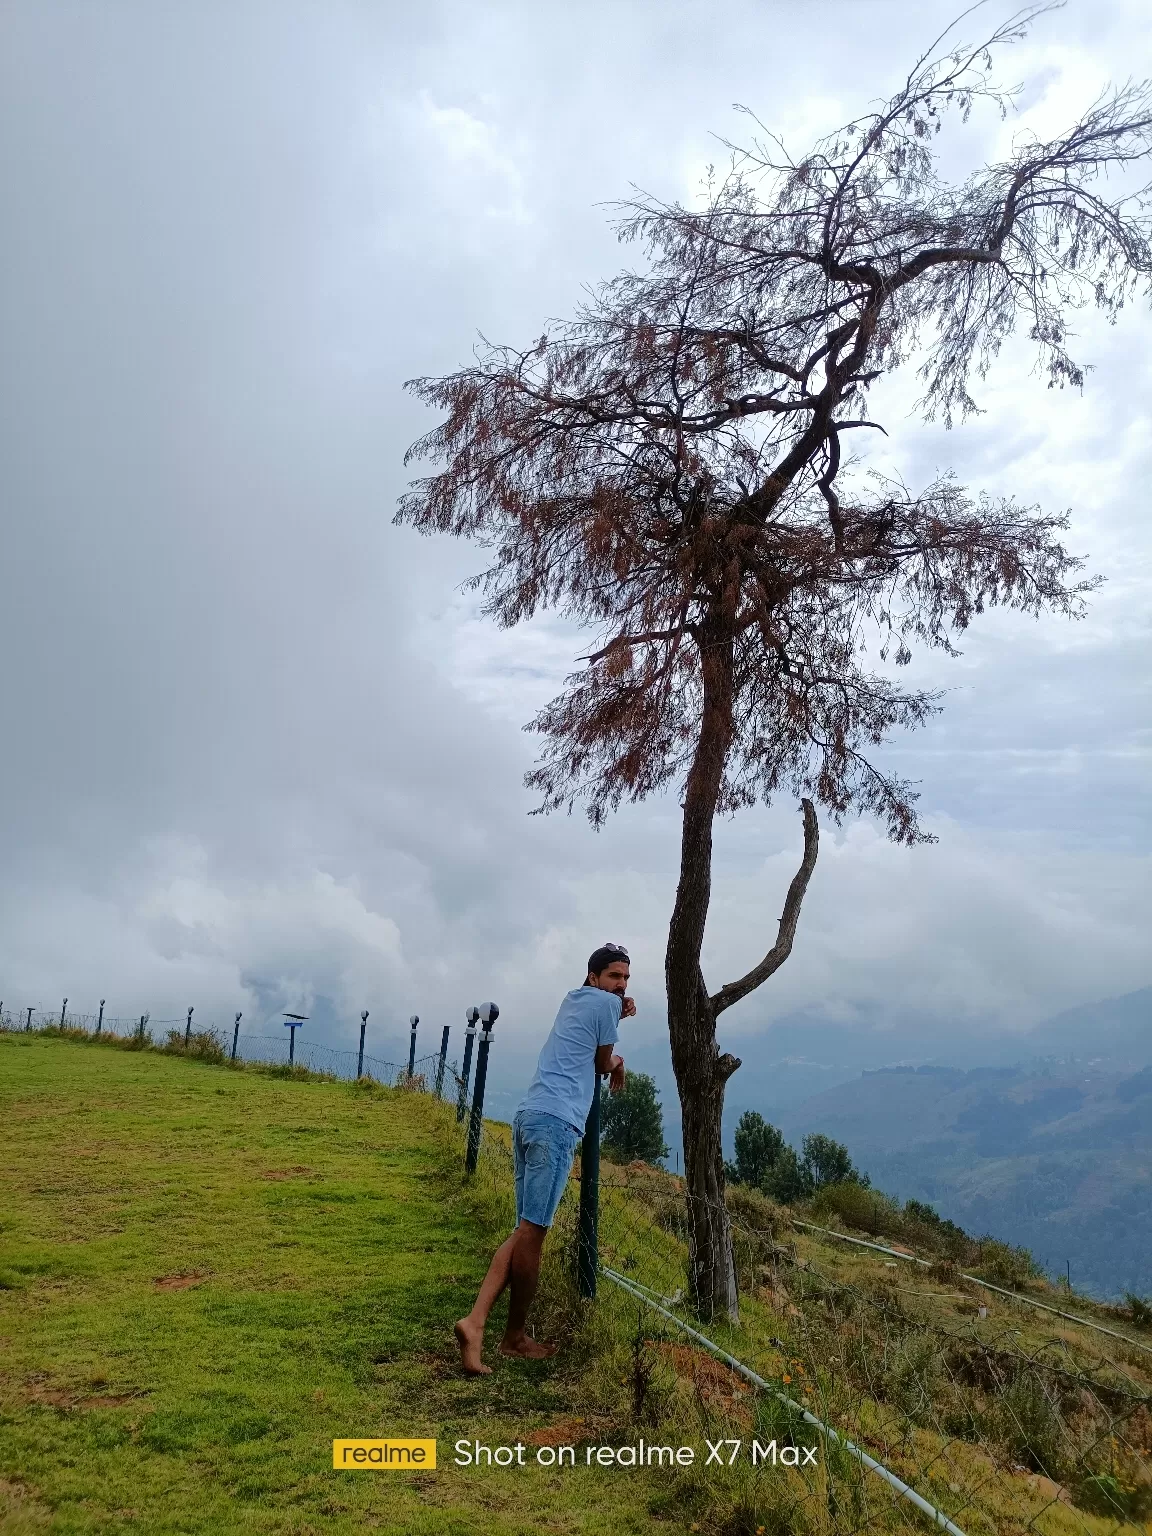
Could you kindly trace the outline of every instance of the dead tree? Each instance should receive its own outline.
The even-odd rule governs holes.
[[[1150,152],[1150,90],[1131,86],[1106,94],[1063,135],[1045,144],[1020,137],[1008,158],[951,185],[938,172],[934,137],[950,112],[964,123],[973,107],[1007,108],[1012,94],[991,82],[991,49],[1020,35],[1031,13],[972,50],[941,43],[919,60],[893,99],[792,160],[769,135],[732,154],[731,168],[696,209],[639,198],[621,211],[621,234],[643,246],[644,265],[599,287],[571,321],[556,324],[526,350],[482,343],[472,367],[408,386],[445,416],[409,453],[440,464],[403,497],[396,521],[477,540],[495,552],[477,581],[488,613],[507,627],[549,605],[593,628],[597,641],[563,691],[532,723],[546,747],[528,782],[542,793],[542,811],[584,802],[594,827],[622,802],[678,787],[683,811],[680,876],[665,954],[669,1033],[683,1116],[692,1290],[702,1316],[738,1308],[724,1198],[720,1125],[726,1081],[741,1063],[716,1045],[716,1017],[762,984],[788,957],[818,848],[817,803],[834,819],[870,812],[898,843],[922,842],[913,789],[868,756],[897,728],[918,726],[939,707],[935,695],[901,686],[896,669],[918,644],[951,652],[955,638],[987,606],[1076,616],[1091,585],[1058,538],[1067,520],[996,494],[971,495],[948,474],[918,492],[853,465],[846,437],[878,428],[868,411],[870,385],[896,369],[918,369],[923,415],[959,420],[977,407],[970,392],[1010,333],[1026,332],[1050,385],[1082,385],[1084,373],[1069,351],[1069,313],[1088,302],[1114,315],[1150,270],[1148,196],[1104,185]],[[699,963],[710,901],[713,819],[786,792],[802,801],[805,849],[770,950],[743,978],[709,992]]]

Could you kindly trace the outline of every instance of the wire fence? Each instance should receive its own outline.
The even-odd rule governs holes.
[[[653,1165],[602,1163],[592,1155],[579,1160],[558,1210],[533,1311],[536,1330],[561,1341],[580,1368],[568,1385],[579,1415],[562,1428],[577,1441],[594,1439],[664,1468],[653,1515],[708,1515],[708,1525],[739,1536],[849,1536],[856,1532],[943,1530],[955,1536],[1097,1536],[1152,1529],[1152,1352],[1149,1343],[968,1273],[944,1253],[923,1257],[808,1222],[753,1191],[730,1189],[723,1204],[687,1200],[684,1180]],[[282,1038],[252,1034],[237,1040],[238,1059],[300,1076],[367,1077],[388,1086],[440,1097],[435,1123],[470,1171],[465,1188],[495,1241],[515,1223],[511,1128],[481,1118],[490,1033],[471,1030],[462,1068],[439,1052],[403,1065],[315,1044],[299,1046],[293,1068]],[[739,1315],[702,1319],[692,1300],[693,1248],[704,1234],[730,1244]],[[126,1045],[135,1031],[171,1024],[168,1050],[183,1051],[183,1021],[102,1021]],[[688,1467],[664,1459],[691,1436],[702,1437],[703,1454]],[[93,1035],[94,1022],[58,1016],[41,1029]],[[214,1044],[212,1059],[225,1060],[232,1043],[208,1031],[188,1038]],[[0,1016],[0,1028],[22,1029],[20,1014]]]
[[[941,1529],[955,1536],[1095,1536],[1148,1529],[1152,1511],[1152,1355],[1147,1342],[1093,1331],[1090,1320],[1037,1311],[1032,1297],[988,1286],[942,1257],[898,1267],[881,1252],[846,1246],[762,1197],[737,1188],[706,1216],[718,1238],[730,1233],[740,1316],[703,1322],[692,1304],[692,1247],[701,1201],[690,1219],[684,1180],[652,1165],[605,1163],[599,1171],[595,1300],[581,1298],[582,1182],[579,1163],[558,1211],[536,1304],[537,1332],[560,1338],[581,1361],[585,1432],[630,1444],[673,1447],[691,1432],[703,1435],[703,1464],[669,1468],[662,1506],[669,1514],[707,1509],[717,1529],[776,1535]],[[473,1185],[498,1231],[514,1223],[511,1140],[508,1127],[488,1126]],[[604,1310],[616,1313],[616,1328],[602,1327]]]
[[[266,1066],[299,1069],[300,1075],[312,1074],[350,1081],[362,1076],[383,1086],[436,1090],[457,1092],[458,1066],[447,1059],[445,1051],[420,1056],[409,1063],[396,1063],[354,1048],[336,1048],[316,1042],[288,1040],[287,1034],[243,1033],[214,1026],[192,1028],[188,1016],[156,1020],[148,1013],[132,1018],[75,1013],[64,1010],[8,1009],[0,1007],[0,1032],[72,1035],[91,1039],[106,1038],[109,1043],[142,1044],[209,1061],[233,1060]]]

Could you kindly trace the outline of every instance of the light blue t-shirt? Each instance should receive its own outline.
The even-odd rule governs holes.
[[[595,1054],[597,1047],[616,1043],[623,1000],[616,994],[591,986],[583,986],[569,992],[563,1000],[551,1030],[541,1050],[536,1071],[519,1109],[552,1114],[582,1133],[596,1087]]]

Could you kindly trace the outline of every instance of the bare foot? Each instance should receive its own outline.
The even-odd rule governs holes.
[[[491,1374],[491,1367],[482,1363],[481,1352],[484,1334],[482,1329],[465,1317],[454,1324],[454,1334],[459,1347],[462,1368],[467,1374],[474,1375]]]
[[[541,1343],[525,1335],[517,1339],[511,1340],[506,1337],[500,1342],[499,1351],[502,1355],[516,1358],[531,1359],[543,1359],[554,1356],[560,1346],[554,1343]]]

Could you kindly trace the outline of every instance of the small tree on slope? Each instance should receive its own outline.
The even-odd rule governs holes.
[[[667,1156],[669,1150],[665,1142],[662,1109],[655,1082],[645,1073],[629,1072],[623,1090],[614,1095],[602,1090],[601,1103],[602,1144],[605,1152],[615,1160],[622,1162],[637,1158],[653,1164]]]
[[[982,102],[1004,110],[1011,95],[992,84],[990,48],[1019,36],[1031,12],[974,49],[939,47],[919,60],[892,99],[791,160],[773,139],[734,153],[730,172],[698,211],[643,198],[623,210],[622,235],[642,243],[648,263],[599,287],[576,316],[523,350],[483,343],[471,367],[409,386],[446,415],[409,453],[441,464],[402,499],[397,521],[478,540],[495,553],[479,584],[490,615],[507,627],[549,605],[599,631],[586,665],[533,723],[546,745],[530,781],[548,810],[584,801],[594,827],[617,805],[675,786],[682,803],[680,875],[665,949],[669,1034],[683,1118],[691,1283],[700,1314],[738,1311],[720,1140],[725,1083],[741,1063],[716,1045],[717,1016],[761,985],[788,957],[818,848],[817,801],[835,822],[852,812],[874,813],[898,842],[922,842],[912,789],[868,756],[895,728],[918,726],[937,708],[934,695],[900,686],[889,671],[869,671],[863,642],[878,629],[881,656],[904,663],[915,643],[951,652],[955,635],[988,606],[1076,614],[1086,587],[1058,536],[1066,521],[991,495],[971,496],[947,474],[919,491],[853,471],[844,443],[867,427],[870,384],[898,370],[918,367],[923,414],[951,421],[975,408],[969,388],[1013,331],[1025,331],[1050,385],[1081,384],[1083,372],[1068,350],[1068,312],[1089,302],[1114,315],[1149,269],[1149,195],[1118,196],[1105,179],[1150,152],[1152,116],[1147,86],[1112,91],[1050,143],[1020,139],[1007,159],[951,184],[940,176],[932,144],[943,119]],[[710,898],[713,818],[786,792],[802,799],[805,849],[768,953],[739,979],[710,992],[700,966]]]
[[[744,1111],[740,1117],[734,1133],[734,1163],[726,1168],[726,1176],[735,1182],[759,1189],[763,1189],[770,1171],[780,1158],[786,1144],[779,1128],[768,1122],[757,1111]]]

